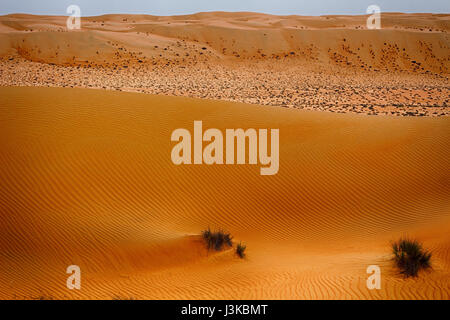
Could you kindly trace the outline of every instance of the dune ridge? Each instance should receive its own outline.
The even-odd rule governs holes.
[[[208,100],[82,89],[0,87],[0,180],[0,299],[40,298],[81,299],[449,299],[450,178],[448,173],[450,128],[448,118],[404,118],[313,112]],[[280,172],[274,177],[260,177],[258,166],[174,166],[170,159],[170,133],[177,128],[189,128],[200,118],[205,128],[280,128]],[[389,242],[405,234],[415,236],[433,251],[433,270],[415,279],[402,279],[390,260]],[[207,252],[199,233],[208,226],[227,230],[248,245],[247,259],[239,260],[231,250],[218,253]],[[65,267],[75,263],[82,268],[82,291],[67,291]],[[382,267],[382,290],[370,292],[366,287],[366,268],[373,263]]]
[[[203,50],[203,57],[195,56],[195,61],[219,58],[261,59],[266,57],[279,59],[288,56],[325,63],[337,62],[343,64],[350,62],[358,68],[360,64],[393,71],[421,69],[410,62],[416,58],[426,70],[448,73],[448,34],[450,27],[448,15],[387,13],[382,13],[383,29],[374,31],[366,28],[367,15],[357,16],[325,16],[315,17],[293,16],[279,16],[255,13],[240,13],[213,12],[189,15],[162,17],[142,15],[109,15],[82,18],[82,27],[80,31],[71,32],[66,29],[66,17],[22,15],[8,15],[0,17],[2,27],[16,32],[2,32],[3,39],[9,39],[2,48],[3,55],[16,50],[31,60],[59,64],[73,64],[82,63],[83,56],[88,58],[90,63],[101,65],[116,58],[115,42],[131,47],[124,49],[121,59],[135,65],[138,57],[142,57],[143,62],[157,61],[158,55],[165,51],[161,60],[169,60],[173,63],[192,62],[188,55],[177,56],[176,53],[186,53],[186,47]],[[48,46],[40,46],[38,52],[34,46],[38,40],[46,40]],[[404,54],[391,55],[396,49],[402,49]],[[361,50],[356,57],[351,58],[352,50]],[[345,54],[344,61],[337,61],[335,57]],[[377,52],[378,59],[368,59]],[[159,48],[160,43],[169,47]],[[101,55],[96,55],[96,51],[101,51]],[[399,69],[394,68],[399,63]],[[76,60],[71,59],[73,54]]]

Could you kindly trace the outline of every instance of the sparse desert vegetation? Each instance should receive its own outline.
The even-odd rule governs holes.
[[[396,242],[392,243],[392,248],[396,265],[400,270],[401,274],[403,274],[407,277],[417,277],[420,270],[429,269],[431,266],[431,259],[432,253],[424,249],[421,243],[416,240],[404,238]]]
[[[208,249],[212,249],[216,251],[220,251],[225,247],[232,247],[233,245],[232,238],[231,234],[222,230],[217,231],[213,232],[209,227],[207,230],[202,231],[202,236],[208,248]]]
[[[202,231],[202,237],[208,249],[211,250],[220,251],[225,248],[229,248],[233,247],[233,239],[232,235],[228,232],[222,231],[224,230],[213,231],[209,228]],[[241,242],[236,245],[235,252],[238,257],[242,259],[246,256],[245,251],[247,246]]]
[[[244,243],[243,245],[241,241],[236,247],[236,254],[242,259],[244,258],[246,254],[245,255],[246,246]]]

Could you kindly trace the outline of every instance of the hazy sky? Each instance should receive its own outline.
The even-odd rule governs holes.
[[[373,3],[380,6],[382,11],[389,12],[423,12],[450,13],[450,0],[326,0],[197,0],[0,0],[0,15],[11,13],[25,13],[59,15],[66,15],[66,8],[72,4],[80,5],[82,16],[89,16],[110,13],[137,13],[157,15],[170,15],[192,13],[206,11],[249,11],[279,14],[315,15],[330,14],[365,14],[366,8]]]

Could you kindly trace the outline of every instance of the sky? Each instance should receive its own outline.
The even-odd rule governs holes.
[[[172,15],[211,11],[247,11],[286,15],[290,14],[305,15],[348,14],[365,14],[368,6],[374,4],[379,6],[382,12],[417,12],[450,13],[450,0],[330,0],[0,0],[0,15],[12,13],[24,13],[54,15],[67,15],[66,10],[68,6],[74,4],[80,7],[82,16],[90,16],[111,13],[132,13],[158,15]]]

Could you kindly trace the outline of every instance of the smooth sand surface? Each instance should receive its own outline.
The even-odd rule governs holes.
[[[414,116],[449,116],[450,14],[418,14],[382,13],[382,30],[368,30],[366,24],[367,16],[324,16],[320,17],[280,16],[255,13],[235,13],[211,12],[184,16],[160,17],[145,15],[110,15],[81,18],[81,30],[69,31],[66,27],[67,17],[20,15],[0,16],[0,86],[44,86],[94,88],[222,100],[283,107],[336,112]]]
[[[196,99],[83,89],[1,87],[0,95],[0,299],[55,299],[59,298],[148,299],[450,299],[450,294],[450,148],[450,119],[372,116],[306,111]],[[280,172],[274,176],[259,176],[259,166],[176,166],[172,164],[170,135],[175,128],[187,128],[192,131],[194,120],[203,120],[204,128],[280,128]],[[421,272],[417,279],[404,279],[392,265],[389,243],[404,235],[415,237],[433,252],[432,271]],[[199,233],[208,226],[227,230],[248,246],[246,259],[241,260],[230,250],[217,253],[207,252]],[[73,264],[80,265],[82,272],[82,290],[73,292],[66,288],[66,267]],[[366,289],[366,267],[379,264],[382,271],[382,290]]]

